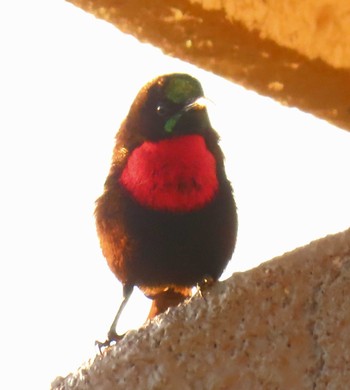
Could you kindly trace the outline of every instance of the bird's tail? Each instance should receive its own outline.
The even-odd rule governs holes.
[[[179,288],[178,287],[175,289],[171,288],[161,291],[154,295],[150,297],[153,301],[148,317],[150,319],[161,313],[165,311],[170,307],[176,306],[192,295],[192,288],[185,287]]]

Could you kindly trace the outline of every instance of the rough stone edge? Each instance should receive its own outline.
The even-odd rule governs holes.
[[[337,69],[319,59],[311,59],[299,53],[303,50],[292,50],[267,37],[261,37],[262,33],[256,28],[246,27],[243,20],[237,21],[230,18],[223,7],[218,10],[206,10],[199,4],[194,4],[187,0],[170,0],[166,2],[159,0],[144,3],[137,0],[130,0],[123,2],[116,0],[70,0],[68,1],[101,18],[112,23],[123,32],[133,35],[142,42],[154,45],[162,49],[164,53],[176,57],[212,72],[247,88],[252,89],[263,95],[269,96],[283,104],[301,109],[346,129],[350,129],[350,89],[343,86],[350,85],[350,69]],[[260,0],[252,0],[251,10],[248,6],[246,18],[248,18],[250,9],[254,17],[254,7]],[[294,20],[284,18],[283,23],[292,24]]]
[[[340,273],[337,262],[344,256],[350,257],[350,229],[335,235],[330,235],[264,263],[258,267],[246,272],[235,274],[224,282],[217,283],[205,295],[207,305],[203,305],[203,299],[196,297],[176,308],[172,309],[153,320],[137,331],[130,331],[118,345],[111,348],[102,356],[98,356],[84,365],[74,374],[69,374],[66,378],[58,377],[52,384],[51,390],[73,390],[128,388],[142,388],[136,378],[134,372],[141,376],[148,376],[147,365],[151,364],[153,368],[157,361],[162,362],[163,357],[159,352],[149,356],[144,351],[155,350],[169,333],[169,329],[174,329],[181,334],[181,326],[190,325],[195,329],[200,326],[204,312],[216,312],[227,291],[234,293],[249,289],[250,282],[274,273],[279,274],[282,279],[292,274],[293,282],[297,289],[299,283],[304,283],[302,279],[298,277],[298,272],[312,272],[312,269],[317,269],[318,274],[314,276],[314,285],[310,286],[312,292],[308,298],[311,307],[315,306],[315,317],[322,306],[322,286],[330,286],[336,282]],[[317,331],[315,327],[316,321],[311,319],[310,326],[310,337],[314,340],[316,367],[310,376],[314,388],[319,388],[316,383],[322,383],[322,371],[324,367],[324,352],[318,338]],[[156,376],[149,383],[158,384],[149,388],[157,388],[162,381],[162,376],[168,373],[156,372],[152,374]],[[185,334],[182,341],[174,339],[174,343],[188,343],[191,339],[191,335]],[[131,386],[116,386],[121,381]],[[332,259],[332,267],[328,270],[329,259]],[[212,306],[214,301],[216,306]]]

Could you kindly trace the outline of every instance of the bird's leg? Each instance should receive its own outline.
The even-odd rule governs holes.
[[[108,335],[108,341],[117,341],[119,340],[124,336],[122,335],[117,334],[116,329],[117,324],[121,314],[127,303],[133,291],[133,285],[124,285],[123,288],[123,299],[118,310],[116,315],[109,330]]]
[[[133,291],[134,285],[124,284],[123,287],[123,299],[120,305],[116,315],[109,330],[106,341],[102,343],[103,342],[96,341],[95,343],[98,347],[101,354],[102,348],[107,347],[109,347],[113,341],[117,342],[121,339],[123,338],[124,334],[123,335],[119,335],[116,331],[116,327],[121,314],[129,299]]]

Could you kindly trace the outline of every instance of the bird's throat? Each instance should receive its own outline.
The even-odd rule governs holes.
[[[119,180],[121,184],[139,204],[157,210],[177,212],[186,212],[200,209],[212,201],[218,189],[218,181],[216,173],[216,163],[214,157],[207,148],[203,137],[199,135],[188,135],[166,139],[156,142],[145,142],[132,152],[123,171]]]

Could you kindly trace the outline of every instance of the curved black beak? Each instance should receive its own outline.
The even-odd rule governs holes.
[[[168,119],[165,124],[164,128],[166,132],[171,133],[173,130],[175,126],[184,113],[194,109],[200,109],[206,107],[205,103],[209,100],[204,97],[205,96],[201,96],[194,99],[189,100],[182,108]]]

